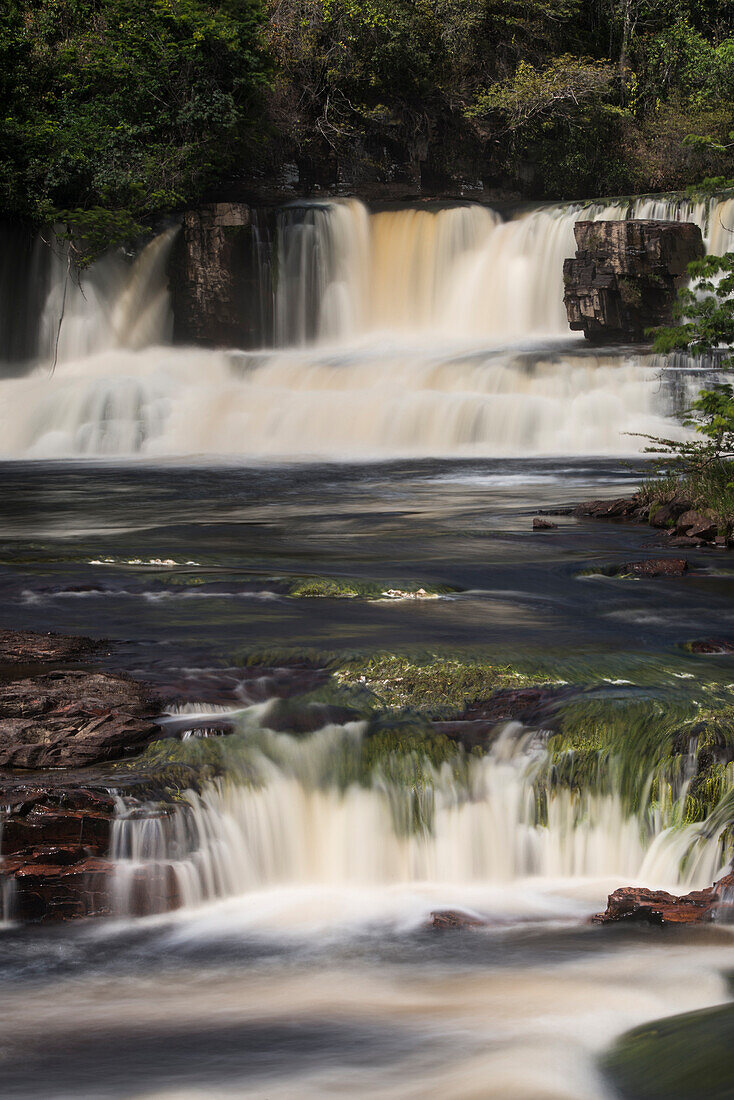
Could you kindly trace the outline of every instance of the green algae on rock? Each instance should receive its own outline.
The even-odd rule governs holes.
[[[734,1005],[728,1004],[658,1021],[635,1029],[622,1036],[602,1061],[602,1065],[623,1100],[730,1100],[732,1093],[732,1051],[734,1047]]]

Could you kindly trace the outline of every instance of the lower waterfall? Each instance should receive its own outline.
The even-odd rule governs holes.
[[[434,902],[492,908],[493,891],[502,891],[502,906],[516,905],[538,915],[554,906],[539,893],[592,879],[591,896],[601,900],[608,882],[638,882],[675,889],[707,886],[722,871],[722,854],[716,830],[709,837],[701,825],[682,825],[686,790],[693,773],[666,779],[665,795],[653,803],[649,795],[633,813],[615,784],[613,763],[607,791],[574,791],[547,783],[545,750],[532,734],[510,724],[485,757],[468,756],[436,768],[420,754],[390,758],[365,776],[358,771],[364,725],[328,726],[304,739],[267,730],[267,704],[250,709],[243,738],[225,749],[230,767],[224,778],[207,785],[201,793],[186,792],[178,805],[128,812],[123,802],[113,832],[112,857],[116,862],[115,894],[118,915],[157,912],[174,901],[185,907],[273,890],[373,891],[372,905],[391,911],[395,892],[428,890],[423,902],[414,893],[412,905],[419,914]]]
[[[681,430],[664,418],[673,408],[656,360],[629,355],[578,353],[561,348],[493,351],[481,347],[380,342],[325,348],[240,354],[191,349],[153,348],[133,354],[113,349],[58,368],[51,382],[43,373],[5,381],[0,409],[0,454],[40,458],[135,454],[150,458],[187,454],[266,457],[503,456],[575,454],[633,454],[641,444],[629,432],[671,436]]]

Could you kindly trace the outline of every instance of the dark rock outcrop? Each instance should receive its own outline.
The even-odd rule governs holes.
[[[4,884],[3,895],[10,900],[6,916],[23,921],[52,921],[77,917],[107,915],[111,910],[111,885],[112,863],[107,859],[116,800],[106,792],[73,785],[6,781],[0,783],[0,800],[7,809],[0,823],[0,885]]]
[[[579,221],[574,228],[577,247],[576,257],[564,262],[564,300],[571,329],[583,331],[587,339],[597,344],[644,342],[647,328],[671,323],[676,292],[686,278],[687,265],[705,254],[700,228],[693,223],[634,220],[619,221]]]
[[[544,531],[557,529],[558,525],[550,521],[535,517],[532,524],[532,529],[535,531]]]
[[[619,889],[609,895],[607,909],[602,913],[597,914],[591,919],[597,923],[609,923],[628,921],[660,925],[665,924],[682,924],[705,923],[725,917],[729,919],[734,911],[734,874],[728,874],[711,887],[681,896],[675,896],[667,892],[628,887]]]
[[[137,682],[107,673],[72,671],[62,672],[0,684],[0,768],[25,768],[73,767],[110,760],[140,750],[157,735],[159,727],[148,715],[153,711],[146,688]]]
[[[174,317],[174,339],[178,342],[214,347],[252,347],[261,340],[260,291],[257,266],[257,236],[253,229],[250,207],[235,202],[206,205],[184,213],[182,228],[171,255],[169,271]]]

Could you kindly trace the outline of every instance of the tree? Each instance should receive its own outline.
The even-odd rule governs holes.
[[[147,218],[183,203],[194,201],[243,154],[254,137],[252,125],[258,93],[267,79],[267,67],[260,39],[264,16],[259,0],[10,0],[4,19],[9,27],[9,64],[4,73],[5,111],[0,121],[0,149],[10,152],[9,166],[1,176],[5,209],[46,220],[65,212],[68,220],[85,227],[97,248],[133,234]]]

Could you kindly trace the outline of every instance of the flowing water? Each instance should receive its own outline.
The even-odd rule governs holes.
[[[695,745],[670,768],[646,756],[643,727],[630,726],[634,758],[607,759],[600,782],[571,787],[553,781],[544,722],[503,725],[489,753],[439,761],[416,752],[364,765],[380,715],[360,708],[358,680],[341,714],[318,671],[324,657],[386,652],[511,664],[564,687],[581,684],[589,706],[668,711],[730,699],[731,657],[696,657],[683,647],[691,639],[732,635],[734,571],[725,554],[692,550],[689,578],[624,582],[588,572],[658,552],[648,530],[562,518],[548,536],[531,532],[534,511],[631,490],[646,470],[631,432],[683,432],[673,416],[697,385],[696,371],[621,348],[592,353],[563,323],[561,271],[577,217],[672,217],[698,220],[713,251],[730,248],[731,203],[660,200],[523,211],[513,218],[473,205],[370,213],[358,202],[293,206],[279,213],[259,292],[273,297],[262,349],[213,351],[174,347],[165,273],[176,228],[155,239],[137,258],[105,257],[78,285],[61,253],[48,258],[37,241],[20,266],[37,297],[3,294],[1,449],[0,627],[87,633],[120,641],[112,662],[186,702],[166,707],[157,765],[217,763],[216,776],[168,801],[130,799],[121,781],[110,856],[115,860],[115,919],[56,928],[1,927],[2,1089],[3,1097],[164,1098],[354,1096],[612,1100],[597,1059],[617,1035],[641,1022],[726,1001],[734,948],[728,928],[632,931],[589,924],[613,888],[634,883],[680,891],[710,885],[729,860],[716,827],[686,820]],[[315,578],[370,582],[378,599],[295,597],[293,583]],[[444,933],[430,927],[432,911],[457,908],[487,923]],[[182,907],[156,913],[172,889]],[[435,598],[399,598],[425,586]]]

